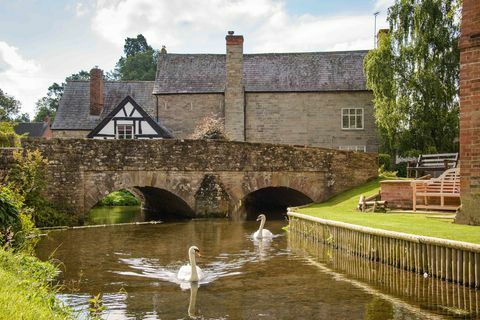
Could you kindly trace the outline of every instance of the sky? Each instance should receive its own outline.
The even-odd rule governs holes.
[[[68,76],[81,70],[89,70],[96,65],[106,71],[112,70],[122,53],[125,38],[143,34],[151,46],[158,49],[165,45],[169,53],[225,53],[225,34],[231,29],[244,36],[244,53],[354,50],[374,48],[374,12],[380,11],[377,20],[377,29],[387,27],[386,17],[388,8],[395,0],[0,0],[0,89],[21,102],[22,111],[34,115],[36,101],[47,93],[47,88],[54,82],[60,83]]]

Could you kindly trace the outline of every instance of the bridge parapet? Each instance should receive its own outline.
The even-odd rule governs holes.
[[[335,194],[365,182],[377,176],[377,155],[370,153],[358,153],[321,148],[241,142],[192,140],[105,140],[83,139],[58,139],[44,140],[28,139],[23,142],[24,149],[39,149],[49,161],[49,179],[46,194],[57,206],[81,218],[97,201],[110,192],[123,188],[157,188],[165,190],[179,197],[194,211],[196,216],[205,215],[209,204],[217,198],[210,195],[205,199],[200,198],[204,193],[199,189],[216,190],[218,203],[212,203],[211,208],[215,215],[229,215],[239,219],[245,216],[241,213],[234,213],[235,209],[248,194],[262,188],[275,187],[286,187],[299,191],[314,201],[321,201]],[[0,171],[8,165],[9,159],[0,163]],[[206,186],[211,180],[216,186]]]

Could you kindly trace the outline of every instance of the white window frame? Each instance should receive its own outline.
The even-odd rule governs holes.
[[[362,152],[366,152],[366,145],[346,145],[344,146],[339,146],[339,150],[346,151]]]
[[[116,139],[130,139],[134,139],[135,135],[134,134],[134,128],[133,124],[117,124],[116,131]],[[131,128],[131,133],[130,137],[127,138],[127,133],[125,129],[127,126]],[[120,133],[120,127],[124,127],[123,133],[123,137],[121,138]]]
[[[341,118],[340,116],[342,130],[364,130],[364,108],[342,108],[341,111]],[[359,128],[355,125],[357,125],[357,110],[361,110],[361,127]],[[344,127],[343,116],[344,118],[344,114],[345,110],[347,112],[348,122],[348,127]],[[350,123],[350,120],[352,116],[354,116],[355,118],[354,126],[352,127]],[[354,114],[352,115],[351,115],[350,111],[351,111],[354,110]]]

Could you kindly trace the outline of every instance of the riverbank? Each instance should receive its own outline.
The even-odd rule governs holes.
[[[35,257],[20,253],[13,253],[0,248],[0,319],[74,319],[70,309],[66,307],[55,297],[56,291],[51,282],[56,276],[58,272],[56,268],[51,264],[47,262],[42,262]]]
[[[452,219],[436,219],[433,214],[408,213],[391,211],[384,213],[362,213],[356,210],[359,198],[362,194],[368,196],[379,192],[381,178],[342,193],[322,203],[313,204],[309,206],[295,209],[295,211],[301,213],[324,219],[338,221],[366,227],[374,228],[417,235],[441,238],[445,239],[475,243],[480,245],[480,227],[454,224]]]

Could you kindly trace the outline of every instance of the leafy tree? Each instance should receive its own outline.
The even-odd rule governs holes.
[[[138,53],[150,51],[154,50],[153,49],[150,45],[149,46],[146,39],[142,34],[138,34],[136,38],[126,38],[124,46],[124,54],[125,54],[127,58],[133,56]]]
[[[19,112],[20,108],[20,102],[0,89],[0,121],[14,121],[17,116]]]
[[[55,117],[56,112],[58,108],[60,100],[64,92],[65,83],[66,81],[81,80],[89,80],[90,77],[89,72],[82,70],[80,72],[71,75],[66,78],[61,84],[55,83],[48,87],[47,95],[37,100],[36,105],[36,109],[35,116],[33,122],[40,122],[44,120],[47,116],[53,121]]]
[[[456,150],[455,139],[458,135],[459,50],[457,45],[459,34],[460,0],[397,0],[389,10],[388,19],[390,27],[389,33],[380,36],[378,48],[369,52],[364,63],[368,87],[373,91],[376,119],[382,138],[382,149],[394,159],[397,153],[404,154],[415,152],[450,152]]]
[[[120,58],[116,65],[115,72],[106,74],[112,78],[122,80],[155,80],[156,66],[158,51],[153,49],[147,42],[144,36],[140,34],[135,38],[128,38],[125,40],[124,51],[125,56]]]

